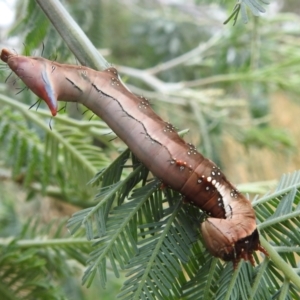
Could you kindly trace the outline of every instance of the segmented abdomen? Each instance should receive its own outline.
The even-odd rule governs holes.
[[[144,165],[166,185],[180,192],[185,200],[201,208],[210,216],[201,225],[201,229],[205,243],[212,254],[227,260],[232,260],[236,266],[241,257],[254,263],[252,255],[253,251],[259,250],[266,254],[265,250],[261,247],[255,221],[255,214],[250,202],[242,195],[234,187],[225,177],[216,165],[196,151],[195,147],[181,139],[172,125],[162,120],[150,107],[147,99],[132,94],[120,81],[117,71],[113,68],[100,72],[85,67],[59,64],[42,58],[18,56],[3,48],[1,57],[32,91],[45,100],[54,116],[57,112],[57,100],[61,100],[81,103],[91,110],[105,121],[112,130],[121,138]]]

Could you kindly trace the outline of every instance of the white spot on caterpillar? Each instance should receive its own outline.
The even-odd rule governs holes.
[[[110,72],[117,76],[118,76],[118,73],[116,69],[112,68],[108,68],[108,69],[105,70],[109,72]]]
[[[165,127],[167,132],[174,132],[176,129],[173,125],[167,122],[165,122],[166,127],[165,125]]]
[[[193,155],[197,154],[196,148],[193,144],[189,143],[187,143],[188,147],[190,151],[190,153],[195,154]]]
[[[88,78],[86,70],[84,70],[81,72],[81,76],[86,80]]]
[[[231,197],[232,197],[231,195],[232,191],[230,191],[222,184],[217,183],[215,186],[217,190],[221,196],[221,198],[223,201],[223,206],[225,210],[225,214],[226,218],[228,218],[232,217],[232,209],[230,205]],[[219,199],[218,200],[219,202]]]
[[[140,96],[140,100],[141,99],[143,100],[141,101],[139,106],[137,106],[141,109],[147,109],[147,108],[149,105],[148,100],[142,96]]]
[[[214,185],[216,185],[216,183],[217,183],[215,179],[212,181],[213,186]]]
[[[207,180],[209,182],[211,182],[212,178],[210,177],[208,177]]]
[[[119,85],[119,80],[113,77],[111,79],[111,85],[114,86],[114,85],[119,86],[120,84]]]
[[[231,218],[233,214],[232,213],[232,208],[229,204],[228,206],[225,206],[225,217],[227,218]]]
[[[143,96],[139,96],[139,97],[143,102],[142,101],[143,105],[145,102],[145,105],[149,105],[149,100]]]

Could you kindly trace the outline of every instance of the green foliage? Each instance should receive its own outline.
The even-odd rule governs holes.
[[[265,13],[266,11],[263,6],[264,5],[269,4],[269,0],[238,0],[231,14],[224,23],[225,24],[226,24],[233,19],[234,24],[234,26],[238,18],[240,12],[241,12],[242,18],[245,24],[246,23],[248,22],[248,18],[247,14],[246,7],[249,7],[251,11],[255,16],[259,16],[261,12],[262,13]]]
[[[41,184],[40,189],[46,193],[46,188],[50,185],[54,185],[60,187],[60,196],[70,202],[85,205],[84,203],[92,199],[94,193],[94,189],[86,190],[86,184],[99,168],[103,168],[108,162],[108,156],[99,149],[99,147],[93,145],[93,136],[105,147],[112,148],[107,135],[109,131],[104,123],[100,121],[84,121],[78,122],[72,119],[62,115],[55,119],[55,129],[51,130],[50,123],[45,122],[45,116],[49,114],[40,109],[36,112],[28,111],[28,107],[8,97],[1,95],[0,98],[4,105],[1,111],[2,115],[0,126],[0,133],[1,149],[8,154],[9,159],[6,163],[13,169],[13,177],[17,177],[21,178],[27,188],[31,189],[30,185],[33,181],[37,181]]]
[[[32,54],[37,56],[42,55],[47,58],[56,60],[57,55],[54,53],[59,53],[60,59],[67,59],[70,55],[69,50],[59,37],[59,36],[41,10],[36,4],[34,0],[28,0],[26,1],[18,1],[17,3],[16,20],[9,32],[9,37],[21,37],[24,47],[20,50],[26,55]]]
[[[54,221],[44,227],[35,219],[24,224],[22,231],[12,239],[0,239],[0,263],[1,267],[0,274],[1,283],[0,288],[3,299],[67,299],[64,295],[63,289],[57,285],[56,281],[76,274],[76,268],[70,268],[69,261],[72,259],[82,264],[86,259],[87,254],[90,250],[90,245],[79,240],[72,238],[64,239],[63,229],[65,222],[64,220]],[[39,241],[36,237],[40,237]]]
[[[256,146],[260,148],[267,147],[272,150],[277,150],[281,148],[284,149],[295,149],[294,143],[290,135],[284,130],[276,128],[266,127],[261,127],[257,128],[252,128],[245,132],[243,136],[240,137],[243,144],[247,147]]]
[[[180,195],[168,189],[161,190],[159,181],[151,177],[143,165],[122,145],[118,157],[112,161],[111,157],[116,157],[116,142],[109,144],[108,128],[99,120],[87,121],[80,114],[80,119],[74,119],[61,114],[51,123],[45,120],[49,114],[40,109],[36,112],[28,111],[28,106],[1,94],[0,148],[5,165],[10,167],[14,178],[23,183],[30,198],[37,191],[80,206],[67,224],[72,236],[65,234],[62,229],[66,223],[62,220],[45,227],[36,220],[23,224],[15,214],[13,206],[7,202],[1,202],[0,211],[1,237],[13,236],[13,239],[0,239],[0,293],[8,299],[64,299],[68,294],[58,287],[66,277],[75,277],[78,273],[72,266],[86,266],[81,282],[86,286],[99,285],[106,287],[112,276],[121,277],[126,273],[127,278],[118,296],[123,299],[297,299],[300,288],[297,262],[299,258],[300,192],[300,171],[283,177],[275,192],[253,200],[263,243],[270,255],[268,259],[256,253],[256,268],[242,261],[234,272],[231,263],[225,263],[213,257],[204,249],[198,230],[202,215],[200,211],[183,203]],[[196,47],[199,42],[193,29],[202,29],[194,24],[185,25],[155,16],[161,21],[149,29],[150,18],[142,27],[136,28],[149,44],[143,47],[140,39],[132,39],[133,45],[127,45],[127,40],[115,39],[107,43],[114,46],[112,56],[114,62],[129,58],[128,65],[133,61],[147,67],[169,58],[175,65],[175,70],[163,64],[163,73],[157,77],[165,80],[164,96],[173,100],[188,101],[186,107],[172,105],[171,117],[179,113],[183,126],[194,113],[196,125],[200,127],[206,155],[214,149],[211,134],[218,138],[222,128],[237,127],[231,118],[235,111],[230,109],[241,102],[231,100],[243,81],[246,90],[251,90],[252,82],[258,82],[266,87],[283,87],[293,92],[298,92],[299,77],[297,67],[299,56],[292,41],[295,33],[288,32],[279,20],[272,21],[279,34],[274,36],[274,30],[264,25],[261,35],[262,44],[267,36],[271,44],[264,44],[260,60],[249,51],[249,41],[257,41],[257,37],[247,28],[234,27],[215,43],[205,44],[205,49],[178,65],[171,59],[186,53],[189,48]],[[15,27],[11,34],[25,33],[26,46],[31,51],[44,40],[47,56],[55,48],[64,53],[66,48],[56,39],[54,31],[32,1],[28,1],[26,16]],[[273,147],[279,143],[283,147],[291,147],[290,139],[266,126],[265,130],[250,129],[246,135],[242,135],[244,145],[255,142],[259,145]],[[108,14],[115,32],[124,31],[127,27],[134,28],[141,20],[135,21],[121,14]],[[245,5],[249,6],[254,14],[263,11],[264,1],[240,1],[231,18],[236,19],[240,8],[245,19]],[[223,87],[224,82],[233,95],[216,94],[216,90],[200,91],[198,86],[215,85]],[[168,90],[167,82],[188,80],[181,90]],[[119,17],[130,22],[125,27],[116,25]],[[114,35],[107,26],[103,27],[103,36]],[[228,47],[234,55],[233,63],[228,62]],[[282,43],[282,36],[290,38],[291,43]],[[137,53],[147,57],[145,65]],[[184,36],[186,43],[181,45],[177,42]],[[208,30],[202,37],[207,40]],[[70,35],[69,28],[62,28]],[[145,88],[146,81],[139,86]],[[195,85],[198,89],[188,89]],[[102,149],[94,145],[100,143]],[[15,233],[10,230],[15,225]],[[226,124],[224,115],[229,119]],[[92,22],[91,27],[97,26]]]
[[[298,248],[299,238],[298,227],[300,219],[300,171],[288,176],[284,176],[274,193],[254,201],[258,218],[262,222],[259,226],[262,234],[271,241],[274,251],[283,252],[279,261],[274,258],[272,251],[269,258],[255,257],[259,265],[253,269],[248,263],[242,262],[233,274],[231,263],[225,264],[207,254],[196,240],[197,236],[192,215],[196,213],[193,208],[183,206],[180,197],[170,190],[166,190],[164,197],[158,187],[157,182],[153,181],[137,189],[130,195],[130,187],[127,192],[128,200],[111,209],[105,221],[104,212],[98,213],[97,208],[105,206],[112,194],[117,194],[118,190],[115,185],[109,188],[108,195],[106,187],[102,187],[100,193],[102,197],[99,203],[91,209],[76,213],[69,221],[69,227],[79,223],[85,226],[88,238],[94,240],[94,251],[90,253],[89,265],[83,277],[83,283],[90,285],[97,271],[102,285],[106,283],[106,267],[111,265],[117,277],[119,273],[118,268],[127,270],[129,278],[124,284],[122,291],[119,296],[123,299],[141,299],[145,297],[152,299],[177,299],[183,296],[188,299],[207,299],[213,295],[213,299],[249,299],[268,299],[280,294],[284,299],[288,297],[295,298],[300,285],[299,277],[293,277],[293,268],[297,267],[294,250]],[[288,291],[285,286],[291,275],[297,282],[289,283]],[[285,271],[281,267],[284,260],[288,262],[288,267]],[[94,217],[93,222],[87,225],[87,218]]]

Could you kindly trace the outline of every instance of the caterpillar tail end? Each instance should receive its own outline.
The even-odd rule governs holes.
[[[10,54],[11,54],[9,50],[4,48],[3,48],[1,52],[1,56],[0,57],[2,61],[7,62]]]
[[[43,80],[43,84],[40,84],[39,87],[39,96],[45,101],[49,108],[51,112],[53,117],[56,116],[57,113],[58,103],[56,95],[49,79],[47,75],[47,72],[42,71],[41,75]]]
[[[57,96],[54,87],[53,79],[51,75],[51,70],[47,70],[47,65],[44,59],[40,58],[32,57],[28,57],[16,54],[4,48],[1,52],[0,56],[1,60],[5,62],[14,73],[24,82],[27,87],[31,90],[39,97],[45,101],[49,108],[53,117],[57,114],[58,103]]]

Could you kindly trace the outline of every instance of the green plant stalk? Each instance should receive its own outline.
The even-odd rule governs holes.
[[[213,153],[212,149],[211,140],[209,136],[209,130],[208,130],[206,122],[201,110],[201,109],[198,104],[194,101],[189,101],[189,105],[190,105],[193,111],[197,121],[199,125],[199,127],[198,127],[201,133],[201,137],[203,140],[204,150],[203,155],[205,155],[209,157],[212,157]]]
[[[259,199],[252,202],[253,207],[257,206],[257,205],[265,203],[272,199],[276,198],[277,197],[281,197],[281,196],[286,194],[292,190],[293,189],[299,189],[300,185],[300,183],[296,183],[288,187],[275,192],[271,194],[269,194]]]
[[[300,247],[298,246],[291,247],[285,246],[274,246],[273,248],[276,252],[281,253],[288,253],[293,252],[300,253]]]
[[[267,251],[271,260],[284,275],[291,281],[300,289],[300,277],[292,267],[283,260],[277,252],[267,241],[261,234],[260,236],[260,240],[261,244]]]
[[[284,281],[284,282],[281,288],[280,295],[278,299],[279,300],[284,300],[288,298],[289,292],[289,284],[290,286],[289,279],[288,281],[286,277]]]
[[[300,216],[300,211],[298,210],[284,215],[282,216],[276,217],[267,221],[265,221],[257,226],[261,230],[276,224],[279,223],[281,223],[285,221],[290,220],[299,216]]]
[[[73,198],[70,198],[65,195],[68,193],[62,193],[61,189],[59,187],[53,186],[48,185],[46,188],[43,188],[42,184],[41,184],[37,182],[34,182],[29,185],[31,190],[41,194],[46,195],[50,197],[56,198],[63,202],[77,206],[81,208],[88,208],[94,205],[94,202],[85,200],[80,201],[78,200],[73,200]]]
[[[85,238],[67,238],[49,239],[45,239],[39,238],[41,239],[28,240],[30,239],[24,239],[15,241],[14,244],[20,248],[42,247],[49,247],[60,246],[65,245],[63,246],[78,245],[83,245],[85,244],[92,245],[93,241],[89,241]],[[5,247],[9,245],[13,240],[12,238],[3,238],[1,239],[0,240],[0,247]]]
[[[94,69],[99,70],[103,70],[111,66],[98,51],[87,37],[80,27],[78,25],[58,0],[36,0],[37,4],[38,4],[61,36],[64,41],[68,46],[70,50],[76,57],[82,65],[88,66]]]
[[[281,71],[281,68],[276,69],[275,67],[269,71],[269,69],[260,71],[252,71],[248,73],[244,73],[224,74],[216,75],[202,79],[198,79],[186,82],[182,84],[182,88],[190,87],[188,88],[210,85],[218,83],[227,82],[239,82],[243,81],[256,82],[267,83],[274,84],[274,83],[282,85],[284,87],[288,87],[291,85],[285,76],[281,76],[273,75]],[[297,63],[299,65],[299,59]]]
[[[230,282],[228,286],[226,296],[225,294],[224,300],[229,300],[231,299],[231,295],[232,291],[233,290],[236,283],[237,277],[238,279],[239,272],[241,268],[242,263],[239,263],[237,269],[233,272]]]
[[[254,281],[251,289],[251,293],[249,295],[249,299],[247,300],[251,300],[254,299],[255,295],[256,295],[257,291],[260,287],[260,283],[263,277],[265,271],[268,265],[269,261],[268,259],[265,259],[261,264],[257,274]]]
[[[207,282],[206,286],[208,287],[212,286],[214,279],[214,275],[216,271],[216,269],[219,259],[215,258],[213,258],[209,270],[208,275]],[[208,288],[207,287],[204,291],[203,299],[209,299],[210,294],[211,290]]]

